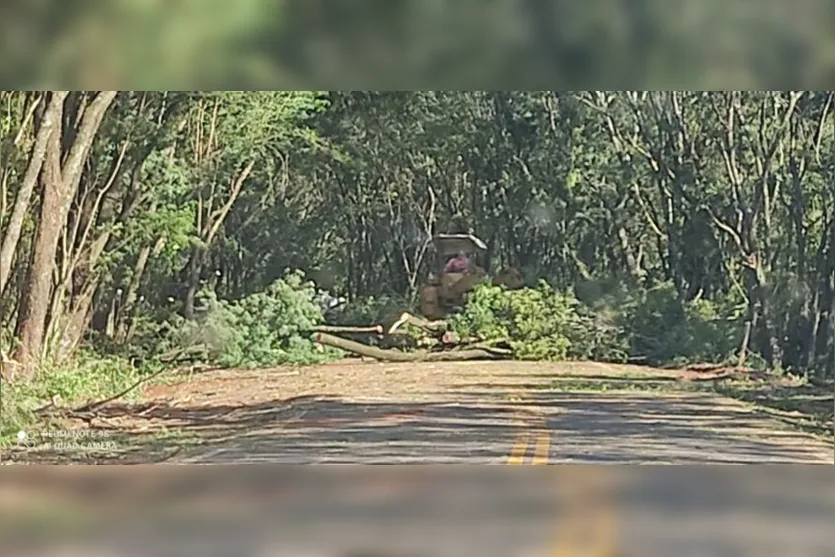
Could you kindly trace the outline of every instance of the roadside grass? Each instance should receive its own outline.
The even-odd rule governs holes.
[[[40,463],[135,463],[164,461],[208,442],[204,435],[176,427],[166,427],[165,420],[150,420],[142,414],[142,398],[142,389],[134,389],[117,402],[128,410],[112,423],[98,416],[86,420],[67,416],[66,410],[111,397],[125,390],[155,370],[139,369],[122,359],[96,357],[82,354],[71,363],[60,366],[43,366],[32,380],[2,385],[0,412],[0,450],[4,461]],[[833,442],[833,383],[817,384],[776,374],[759,374],[755,380],[733,377],[686,380],[675,371],[632,368],[625,369],[595,364],[588,367],[582,366],[567,374],[559,374],[535,389],[569,392],[586,391],[613,393],[658,392],[705,392],[723,395],[749,404],[774,418],[829,442]],[[44,433],[70,430],[82,432],[79,444],[96,445],[93,449],[84,451],[48,448]],[[170,369],[148,381],[145,386],[187,383],[202,372],[201,368]],[[21,430],[30,433],[28,445],[23,445],[17,435]],[[103,440],[108,448],[100,447]]]
[[[18,441],[17,435],[20,431],[60,429],[61,424],[52,422],[44,410],[50,408],[71,408],[112,396],[126,389],[141,378],[141,372],[122,359],[95,357],[81,353],[77,359],[60,365],[43,364],[32,379],[12,382],[2,382],[0,396],[0,449],[7,449]],[[137,393],[128,393],[125,398],[129,400]]]
[[[72,411],[88,404],[109,399],[126,391],[115,403],[129,408],[142,400],[143,387],[189,382],[198,369],[163,369],[158,366],[140,368],[120,357],[108,357],[82,352],[70,361],[58,365],[42,364],[32,379],[0,383],[0,461],[7,463],[55,464],[68,463],[96,464],[161,462],[205,442],[197,434],[145,420],[124,420],[111,424],[95,411],[78,413]],[[136,388],[128,390],[144,379],[148,381]],[[164,372],[150,378],[158,371]]]
[[[768,382],[738,381],[717,382],[712,388],[715,392],[753,405],[775,418],[790,424],[802,430],[813,434],[833,444],[833,405],[833,382],[814,384],[802,379],[793,380],[783,379],[778,381]]]
[[[69,410],[118,395],[136,384],[155,370],[140,369],[121,358],[83,354],[61,365],[42,364],[32,379],[0,384],[0,453],[4,462],[53,463],[75,462],[84,463],[150,462],[166,459],[173,451],[192,445],[196,440],[192,436],[178,430],[157,429],[146,431],[133,431],[76,417]],[[131,404],[141,399],[141,389],[137,388],[127,392],[118,400],[122,403]],[[165,373],[152,379],[148,384],[171,381]]]
[[[548,385],[542,385],[542,389],[555,390],[563,392],[586,391],[613,393],[622,392],[704,392],[718,394],[749,404],[772,417],[833,444],[833,382],[814,384],[802,378],[792,378],[779,374],[771,374],[760,380],[752,380],[733,378],[724,378],[713,380],[685,381],[667,377],[654,377],[650,374],[626,373],[615,377],[610,376],[592,377],[580,375],[562,375],[556,378]]]

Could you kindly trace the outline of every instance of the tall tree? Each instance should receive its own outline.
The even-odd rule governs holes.
[[[34,243],[31,262],[23,292],[17,328],[20,344],[15,353],[18,360],[30,369],[33,362],[42,356],[47,314],[49,305],[57,246],[75,193],[81,180],[86,159],[102,120],[118,92],[112,91],[72,94],[66,102],[71,103],[60,129],[56,129],[49,135],[42,174],[43,191],[37,232]]]

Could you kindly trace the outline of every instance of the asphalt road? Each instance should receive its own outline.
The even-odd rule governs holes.
[[[465,472],[435,472],[432,481],[390,480],[391,472],[375,472],[379,483],[396,487],[382,506],[372,495],[377,488],[358,488],[356,500],[339,513],[334,489],[324,489],[329,496],[306,495],[307,512],[291,506],[284,526],[265,550],[276,555],[367,556],[589,556],[606,557],[796,556],[829,557],[835,544],[835,484],[829,467],[616,467],[532,468],[521,476],[501,467]],[[704,392],[551,390],[547,373],[538,378],[516,374],[515,381],[460,381],[432,393],[370,397],[309,396],[298,399],[275,415],[270,425],[184,459],[192,463],[510,464],[833,464],[833,446],[796,430],[741,402]],[[328,538],[292,536],[288,532],[328,532]],[[421,492],[423,505],[409,497]]]
[[[544,381],[527,378],[499,389],[471,381],[464,386],[453,386],[431,393],[411,393],[407,398],[394,393],[376,397],[307,396],[298,398],[279,409],[261,408],[251,410],[270,416],[259,427],[236,434],[232,440],[204,448],[179,460],[185,463],[271,463],[294,464],[331,463],[358,464],[555,464],[559,463],[650,464],[833,464],[833,447],[737,401],[710,393],[663,390],[655,392],[625,391],[613,392],[552,390]]]
[[[690,466],[529,468],[522,473],[508,467],[296,467],[162,467],[111,470],[111,489],[83,490],[87,508],[99,508],[99,515],[114,522],[104,538],[85,540],[74,554],[163,555],[227,555],[231,554],[326,557],[521,557],[593,555],[599,557],[775,556],[830,557],[835,546],[835,484],[830,466],[744,467]],[[832,445],[798,431],[746,404],[712,394],[663,388],[628,390],[641,381],[604,366],[445,363],[416,369],[405,365],[343,365],[303,370],[299,375],[254,375],[245,382],[259,381],[262,397],[255,403],[240,376],[215,376],[201,384],[208,401],[238,393],[250,403],[240,406],[200,401],[227,435],[174,462],[216,464],[276,463],[281,464],[343,463],[458,464],[833,464]],[[54,494],[54,485],[22,472],[10,485]],[[578,384],[602,378],[625,388],[614,393]],[[576,388],[554,387],[555,374],[573,376]],[[64,540],[54,555],[68,555]],[[102,474],[96,470],[86,473],[91,482]]]

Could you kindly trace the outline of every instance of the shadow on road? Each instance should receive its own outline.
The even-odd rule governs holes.
[[[352,365],[280,372],[225,372],[167,389],[157,389],[144,404],[112,403],[98,410],[89,425],[103,430],[120,448],[116,453],[68,456],[84,462],[152,462],[169,460],[191,462],[352,463],[506,463],[513,450],[523,445],[526,465],[537,449],[551,463],[677,463],[681,464],[833,463],[833,445],[813,438],[748,405],[717,395],[713,390],[677,383],[674,372],[642,373],[636,369],[623,374],[608,366],[590,365],[578,371],[567,366],[523,365]],[[64,462],[68,455],[24,454],[30,462]],[[281,393],[306,393],[285,399]],[[334,391],[315,390],[317,384]]]
[[[102,419],[118,421],[120,415],[141,416],[158,427],[194,433],[204,440],[204,446],[186,461],[205,462],[340,463],[504,463],[519,438],[547,435],[549,462],[606,463],[648,463],[715,464],[832,462],[832,448],[732,401],[706,393],[659,393],[553,392],[541,390],[542,384],[471,383],[452,391],[427,395],[427,400],[416,402],[349,400],[336,396],[306,396],[247,406],[214,406],[180,407],[157,403],[143,408],[113,406],[103,410]],[[523,399],[515,400],[512,390],[526,392]]]

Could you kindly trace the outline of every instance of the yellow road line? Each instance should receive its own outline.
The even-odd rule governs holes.
[[[520,465],[524,464],[524,458],[526,454],[530,435],[528,431],[522,431],[517,435],[516,440],[511,450],[511,452],[507,460],[507,465]],[[515,394],[508,397],[510,402],[515,403],[523,402],[523,397],[518,394]],[[522,417],[522,412],[518,409],[515,413],[515,420],[518,422],[523,422]]]
[[[507,462],[508,465],[520,465],[524,464],[524,458],[526,454],[529,438],[529,434],[523,432],[518,438],[512,449]]]
[[[614,550],[615,541],[615,514],[612,500],[603,496],[602,500],[586,501],[582,499],[571,502],[573,512],[569,512],[558,525],[556,543],[551,552],[552,557],[576,557],[580,552],[594,557],[611,557],[616,554]],[[531,465],[547,465],[549,460],[551,436],[545,417],[541,411],[525,412],[521,410],[516,413],[516,418],[524,430],[518,434],[507,461],[507,465],[523,465],[532,439],[536,434]],[[511,401],[520,402],[522,398],[513,397]]]
[[[527,428],[533,428],[538,433],[534,446],[534,452],[531,464],[538,465],[548,464],[550,444],[550,438],[544,417],[539,410],[527,411],[521,409],[516,411],[516,419],[526,430],[520,433],[517,437],[507,461],[507,465],[523,465],[529,444],[533,435]],[[511,402],[521,402],[525,400],[524,396],[517,395],[509,397]]]
[[[592,557],[612,557],[618,554],[615,548],[617,543],[616,534],[616,510],[613,501],[609,495],[604,493],[597,497],[585,498],[581,489],[580,493],[575,494],[576,500],[565,502],[571,510],[566,512],[557,527],[557,541],[550,554],[555,557],[573,557],[579,554],[583,554]]]
[[[538,437],[536,441],[533,460],[532,464],[537,465],[547,465],[549,460],[550,436],[548,432],[544,430]]]

